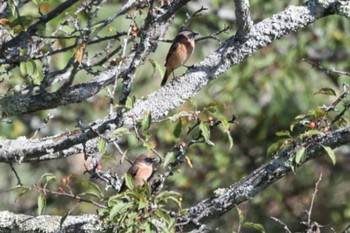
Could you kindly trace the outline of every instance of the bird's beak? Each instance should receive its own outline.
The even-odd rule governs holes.
[[[199,33],[193,32],[194,37],[198,35],[199,35]]]

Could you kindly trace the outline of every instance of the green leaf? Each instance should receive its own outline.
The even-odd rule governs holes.
[[[21,62],[19,67],[21,75],[24,76],[27,74],[26,66],[25,62]]]
[[[324,149],[328,155],[328,156],[331,160],[334,166],[336,163],[336,156],[333,150],[331,150],[333,149],[327,146],[323,146]]]
[[[38,205],[38,215],[41,215],[43,212],[46,206],[46,198],[45,194],[41,193],[40,194],[38,197],[37,203]]]
[[[152,120],[151,112],[149,112],[147,116],[147,118],[146,116],[143,120],[142,118],[141,125],[143,130],[145,131],[149,129],[151,124]]]
[[[22,185],[18,184],[14,186],[9,189],[8,191],[20,190],[24,187]]]
[[[18,16],[20,17],[15,17],[17,18],[10,23],[10,27],[13,28],[19,25],[23,27],[29,26],[33,21],[35,18],[32,16]]]
[[[125,184],[129,189],[133,189],[134,187],[133,183],[133,179],[131,175],[128,173],[125,174],[125,180],[124,178]]]
[[[281,137],[286,137],[284,136],[291,137],[290,132],[291,131],[285,130],[281,131],[280,131],[276,133],[276,136]]]
[[[144,209],[148,206],[148,202],[142,199],[138,202],[138,210],[140,210]]]
[[[210,139],[210,131],[208,126],[202,122],[201,122],[199,126],[199,127],[206,142],[208,142]]]
[[[325,87],[327,88],[322,88],[313,94],[317,95],[315,94],[321,94],[333,96],[336,96],[336,92],[331,88]]]
[[[120,215],[124,213],[130,208],[134,205],[134,203],[130,203],[129,201],[129,203],[121,201],[119,202],[115,205],[112,208],[109,214],[109,218],[112,219],[117,215]]]
[[[129,133],[131,131],[127,128],[121,127],[123,128],[119,128],[115,130],[112,132],[110,137],[112,138],[110,139],[114,139],[122,136]]]
[[[313,130],[309,130],[304,133],[300,135],[300,138],[308,137],[310,136],[324,134],[322,131],[315,129],[311,129]]]
[[[15,0],[8,0],[7,3],[8,4],[12,14],[14,17],[17,17],[16,5],[14,1]]]
[[[171,163],[173,163],[175,160],[175,156],[174,152],[168,152],[165,156],[165,157],[164,161],[163,166],[166,167]]]
[[[154,71],[153,73],[155,74],[157,70],[158,72],[159,73],[161,77],[163,77],[165,73],[165,70],[163,68],[163,66],[162,66],[156,61],[152,59],[149,59],[149,63],[150,62],[152,66]]]
[[[327,114],[327,112],[319,107],[318,107],[315,109],[310,111],[311,114],[314,115],[315,118],[317,119],[321,118]]]
[[[80,193],[79,196],[82,196],[91,198],[95,198],[99,200],[101,199],[101,195],[98,194],[94,192],[85,191],[87,192]]]
[[[300,164],[305,155],[306,149],[305,147],[300,147],[296,153],[295,158],[295,160],[296,164]]]
[[[242,227],[250,229],[253,229],[258,231],[262,233],[265,233],[265,229],[264,228],[261,224],[250,222],[244,222],[242,226]]]
[[[134,96],[130,97],[128,97],[126,101],[126,105],[125,103],[126,108],[130,109],[133,108],[136,101],[136,97]]]
[[[173,191],[163,191],[159,193],[156,197],[156,199],[159,199],[163,200],[163,199],[165,200],[170,197],[174,197],[178,199],[181,198],[182,195],[180,193]]]
[[[92,182],[84,181],[83,183],[82,181],[82,186],[86,188],[86,190],[88,190],[92,191],[101,196],[102,196],[102,191],[100,187],[96,184]]]
[[[107,141],[106,140],[102,138],[102,140],[101,138],[98,144],[98,151],[101,152],[105,152],[107,144]]]
[[[19,191],[15,200],[15,202],[21,197],[28,193],[31,189],[27,187],[21,187],[19,190]]]
[[[173,132],[175,137],[178,138],[180,137],[182,130],[182,122],[180,118],[178,121],[178,122],[175,127],[174,132]]]
[[[46,184],[47,184],[51,181],[56,179],[56,176],[54,174],[50,173],[46,173],[42,175],[40,179],[43,180],[45,179]]]
[[[271,156],[272,155],[273,155],[279,151],[283,146],[287,144],[290,139],[288,139],[282,138],[284,139],[280,139],[274,143],[269,146],[267,150],[267,155]]]
[[[61,217],[60,221],[60,225],[59,225],[61,229],[64,222],[69,215],[70,212],[69,211],[67,212]]]

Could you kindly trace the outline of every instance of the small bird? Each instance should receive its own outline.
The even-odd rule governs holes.
[[[181,66],[185,64],[191,56],[195,48],[195,42],[194,37],[199,34],[191,31],[185,30],[179,33],[175,38],[170,48],[166,58],[166,64],[165,62],[166,71],[161,83],[161,86],[164,86],[167,81],[169,75],[176,69]]]
[[[160,162],[158,158],[154,157],[150,157],[145,154],[140,154],[136,159],[132,166],[131,166],[127,172],[129,174],[130,174],[133,179],[133,181],[134,187],[141,186],[145,183],[143,182],[148,182],[152,177],[155,171],[156,165]],[[125,191],[127,187],[126,188],[125,181],[120,189],[120,193],[121,192]]]

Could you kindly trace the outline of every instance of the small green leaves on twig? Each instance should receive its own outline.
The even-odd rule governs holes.
[[[334,166],[336,162],[336,157],[334,151],[332,150],[333,149],[327,146],[323,146],[323,147],[326,152],[328,156],[331,160],[333,164]]]
[[[41,215],[43,212],[46,206],[46,195],[44,193],[40,193],[38,197],[37,203],[38,205],[38,215]]]

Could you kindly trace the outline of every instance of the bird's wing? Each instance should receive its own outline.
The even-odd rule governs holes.
[[[128,171],[127,173],[128,173],[133,177],[137,174],[139,167],[140,166],[131,166]]]
[[[171,55],[172,53],[173,55],[173,53],[179,45],[179,42],[174,42],[171,46],[167,55],[166,60],[165,67],[167,64],[168,60]]]

